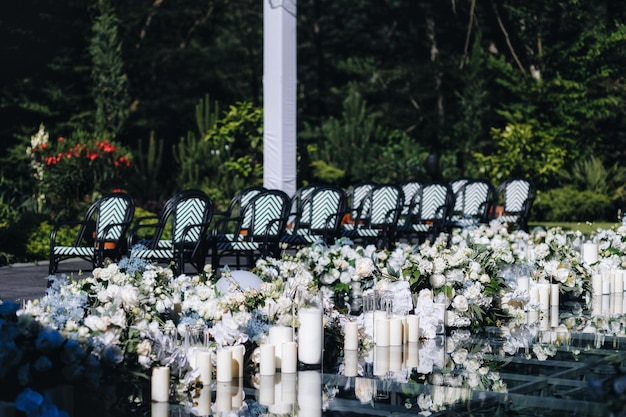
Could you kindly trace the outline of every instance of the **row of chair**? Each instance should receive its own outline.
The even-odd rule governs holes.
[[[330,244],[340,237],[346,237],[358,243],[390,247],[397,241],[421,242],[457,227],[471,226],[497,216],[522,229],[527,229],[527,217],[536,192],[532,181],[521,178],[508,179],[496,190],[488,181],[466,178],[450,182],[407,182],[399,184],[362,183],[345,190],[331,185],[311,185],[301,188],[291,197],[279,190],[269,190],[259,186],[246,189],[233,198],[225,212],[216,213],[210,196],[199,190],[185,190],[168,200],[157,216],[133,218],[135,205],[132,198],[124,193],[110,194],[97,201],[88,211],[83,221],[57,224],[50,235],[50,275],[56,272],[60,261],[72,257],[79,257],[91,261],[94,266],[101,266],[106,258],[117,260],[124,256],[163,262],[171,262],[176,272],[183,273],[185,264],[190,264],[198,271],[203,269],[207,255],[211,257],[212,266],[217,269],[225,256],[234,256],[238,267],[242,256],[250,264],[255,256],[278,256],[281,249],[306,245],[320,241]],[[79,224],[79,234],[71,245],[57,244],[58,228]],[[93,237],[89,246],[84,243],[91,232]]]

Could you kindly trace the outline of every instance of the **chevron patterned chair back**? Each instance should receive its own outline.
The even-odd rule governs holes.
[[[239,216],[232,218],[225,218],[215,225],[211,239],[211,252],[212,264],[215,270],[219,269],[220,259],[226,255],[235,255],[237,259],[237,267],[241,256],[247,256],[249,265],[254,255],[265,256],[269,255],[278,256],[278,249],[279,238],[283,233],[289,215],[290,205],[290,197],[281,190],[265,190],[253,196],[244,207],[242,212]],[[222,233],[226,228],[224,224],[235,223],[234,233]]]
[[[401,222],[408,215],[408,211],[410,207],[411,202],[416,194],[420,192],[423,183],[416,181],[407,181],[399,184],[402,189],[404,198],[403,199],[404,203],[400,219]]]
[[[342,225],[341,235],[348,238],[362,242],[364,244],[375,244],[379,247],[388,247],[392,244],[392,240],[398,220],[402,211],[404,203],[404,197],[402,189],[399,185],[393,184],[382,184],[378,185],[372,185],[365,197],[362,199],[357,209],[352,209],[353,213],[357,214],[350,223]]]
[[[90,261],[94,268],[102,265],[106,256],[114,260],[119,260],[126,250],[124,238],[134,216],[135,204],[131,196],[125,193],[113,193],[103,197],[94,203],[88,210],[82,221],[74,222],[63,222],[56,225],[53,230],[50,237],[50,253],[49,274],[53,275],[57,271],[59,262],[72,257],[78,257]],[[59,228],[72,226],[80,226],[77,236],[72,245],[64,246],[57,243],[57,235]],[[93,236],[88,236],[91,231],[90,226],[93,226]],[[92,239],[93,243],[86,243]]]
[[[502,206],[501,212],[496,212],[492,214],[496,217],[512,226],[515,226],[521,230],[528,231],[528,219],[532,205],[536,196],[536,188],[532,180],[525,178],[515,178],[506,179],[498,188],[497,195],[497,204]]]
[[[397,238],[411,241],[415,238],[419,242],[429,239],[433,239],[444,230],[445,225],[451,214],[454,203],[454,195],[451,186],[444,182],[432,182],[423,185],[418,193],[414,195],[410,205],[409,212],[407,216],[397,228]]]
[[[209,196],[202,191],[193,189],[183,191],[168,200],[157,217],[143,218],[137,219],[129,237],[130,256],[157,262],[170,262],[175,273],[182,274],[185,270],[185,264],[189,263],[198,271],[202,271],[205,264],[207,250],[206,233],[214,214],[214,205]],[[149,240],[141,242],[140,246],[133,247],[138,231],[146,228],[153,230],[154,232]],[[171,238],[165,238],[164,233],[168,224],[171,224]]]
[[[464,203],[462,189],[472,179],[465,177],[459,178],[452,181],[450,183],[455,199],[454,212],[459,212],[463,210]]]
[[[489,181],[478,179],[467,179],[464,183],[455,193],[455,203],[453,213],[450,220],[449,227],[470,227],[475,226],[480,223],[487,223],[489,213],[493,206],[496,194],[493,186]]]
[[[347,207],[345,192],[340,187],[321,185],[311,185],[300,188],[292,198],[292,214],[290,218],[292,222],[291,226],[286,229],[280,241],[288,246],[293,246],[324,242],[330,244],[338,236],[340,224]]]

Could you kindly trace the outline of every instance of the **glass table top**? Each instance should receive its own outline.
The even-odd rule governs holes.
[[[224,383],[214,381],[181,404],[153,403],[138,414],[156,416],[228,415],[255,416],[409,416],[449,415],[460,416],[626,416],[626,338],[578,332],[562,343],[535,343],[532,348],[522,348],[512,355],[496,354],[503,340],[493,335],[475,336],[456,341],[454,336],[441,336],[421,343],[372,349],[367,352],[347,351],[330,366],[335,360],[327,360],[324,370],[301,370],[293,374],[257,375]],[[527,349],[542,349],[551,350],[544,360],[539,350],[532,356]]]

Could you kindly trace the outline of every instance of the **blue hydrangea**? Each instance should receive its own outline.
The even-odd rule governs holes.
[[[35,342],[35,346],[40,352],[48,353],[54,350],[60,348],[64,341],[64,338],[62,334],[56,330],[48,328],[44,328],[44,329],[40,331]]]
[[[268,320],[266,316],[262,314],[259,310],[255,310],[248,321],[245,332],[249,337],[251,341],[256,341],[262,338],[266,334],[268,333],[270,325]]]
[[[138,273],[140,274],[144,272],[148,264],[148,260],[135,257],[132,256],[132,251],[138,251],[145,250],[148,248],[141,244],[135,244],[131,250],[131,257],[126,257],[122,258],[118,263],[118,268],[123,271],[132,276]]]

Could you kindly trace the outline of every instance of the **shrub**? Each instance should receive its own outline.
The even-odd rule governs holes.
[[[570,221],[577,222],[607,220],[614,220],[613,203],[608,195],[589,190],[581,191],[572,186],[564,186],[566,187],[552,189],[545,192],[539,192],[535,201],[532,211],[533,217],[543,221]]]

